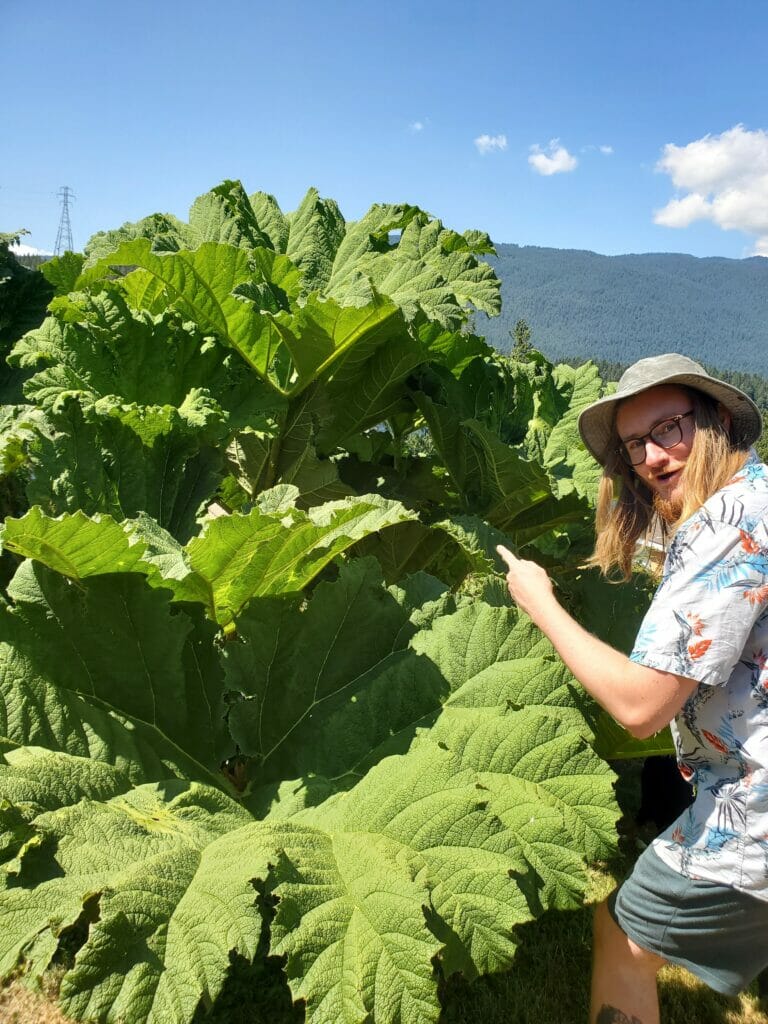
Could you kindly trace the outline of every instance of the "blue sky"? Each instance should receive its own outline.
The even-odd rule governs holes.
[[[295,208],[309,185],[338,201],[347,219],[356,219],[375,201],[418,203],[455,229],[482,228],[498,241],[615,253],[672,251],[739,258],[768,250],[768,5],[762,0],[731,1],[530,0],[506,3],[282,0],[281,4],[238,0],[101,3],[0,0],[6,73],[0,119],[0,230],[30,229],[29,244],[52,250],[61,211],[56,191],[68,184],[77,197],[70,210],[74,243],[80,249],[91,234],[160,210],[185,218],[193,198],[226,178],[240,178],[248,191],[271,191],[286,211]]]

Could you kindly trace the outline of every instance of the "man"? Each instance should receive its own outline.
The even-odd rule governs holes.
[[[695,802],[640,856],[630,877],[595,913],[591,1024],[659,1024],[656,972],[666,963],[682,964],[720,993],[736,994],[768,966],[768,471],[750,447],[762,430],[759,411],[743,392],[708,375],[698,363],[674,353],[638,361],[623,374],[616,392],[585,409],[578,424],[587,447],[604,468],[597,513],[597,543],[592,562],[606,573],[616,566],[628,577],[638,541],[658,522],[671,537],[661,582],[629,658],[583,630],[558,603],[544,569],[498,548],[508,566],[507,582],[511,596],[547,636],[576,678],[609,713],[638,738],[649,737],[671,721],[681,773],[695,786]]]

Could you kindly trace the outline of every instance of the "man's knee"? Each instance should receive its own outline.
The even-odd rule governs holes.
[[[655,974],[666,962],[664,958],[640,946],[625,934],[616,922],[608,909],[607,899],[596,905],[593,926],[593,947],[595,959],[605,959],[616,963],[623,962],[636,968],[649,971]]]

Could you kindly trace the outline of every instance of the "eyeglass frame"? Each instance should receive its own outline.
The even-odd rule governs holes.
[[[616,448],[616,452],[628,466],[633,467],[641,465],[647,460],[647,441],[652,441],[664,450],[670,450],[682,442],[683,438],[683,430],[680,421],[694,414],[695,410],[691,409],[687,412],[669,417],[665,417],[653,426],[651,430],[645,434],[629,437]],[[654,432],[663,424],[673,421],[679,430],[679,438],[672,443],[667,445],[653,437]],[[637,462],[633,462],[630,453],[626,447],[626,443],[636,441],[643,441],[642,449],[643,457]]]

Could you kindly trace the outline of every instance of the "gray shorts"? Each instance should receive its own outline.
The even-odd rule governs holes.
[[[637,861],[631,875],[609,899],[608,905],[611,915],[623,932],[641,947],[686,968],[717,992],[727,995],[736,995],[750,984],[759,973],[768,967],[768,901],[761,900],[729,887],[703,880],[686,878],[666,865],[649,846]]]

